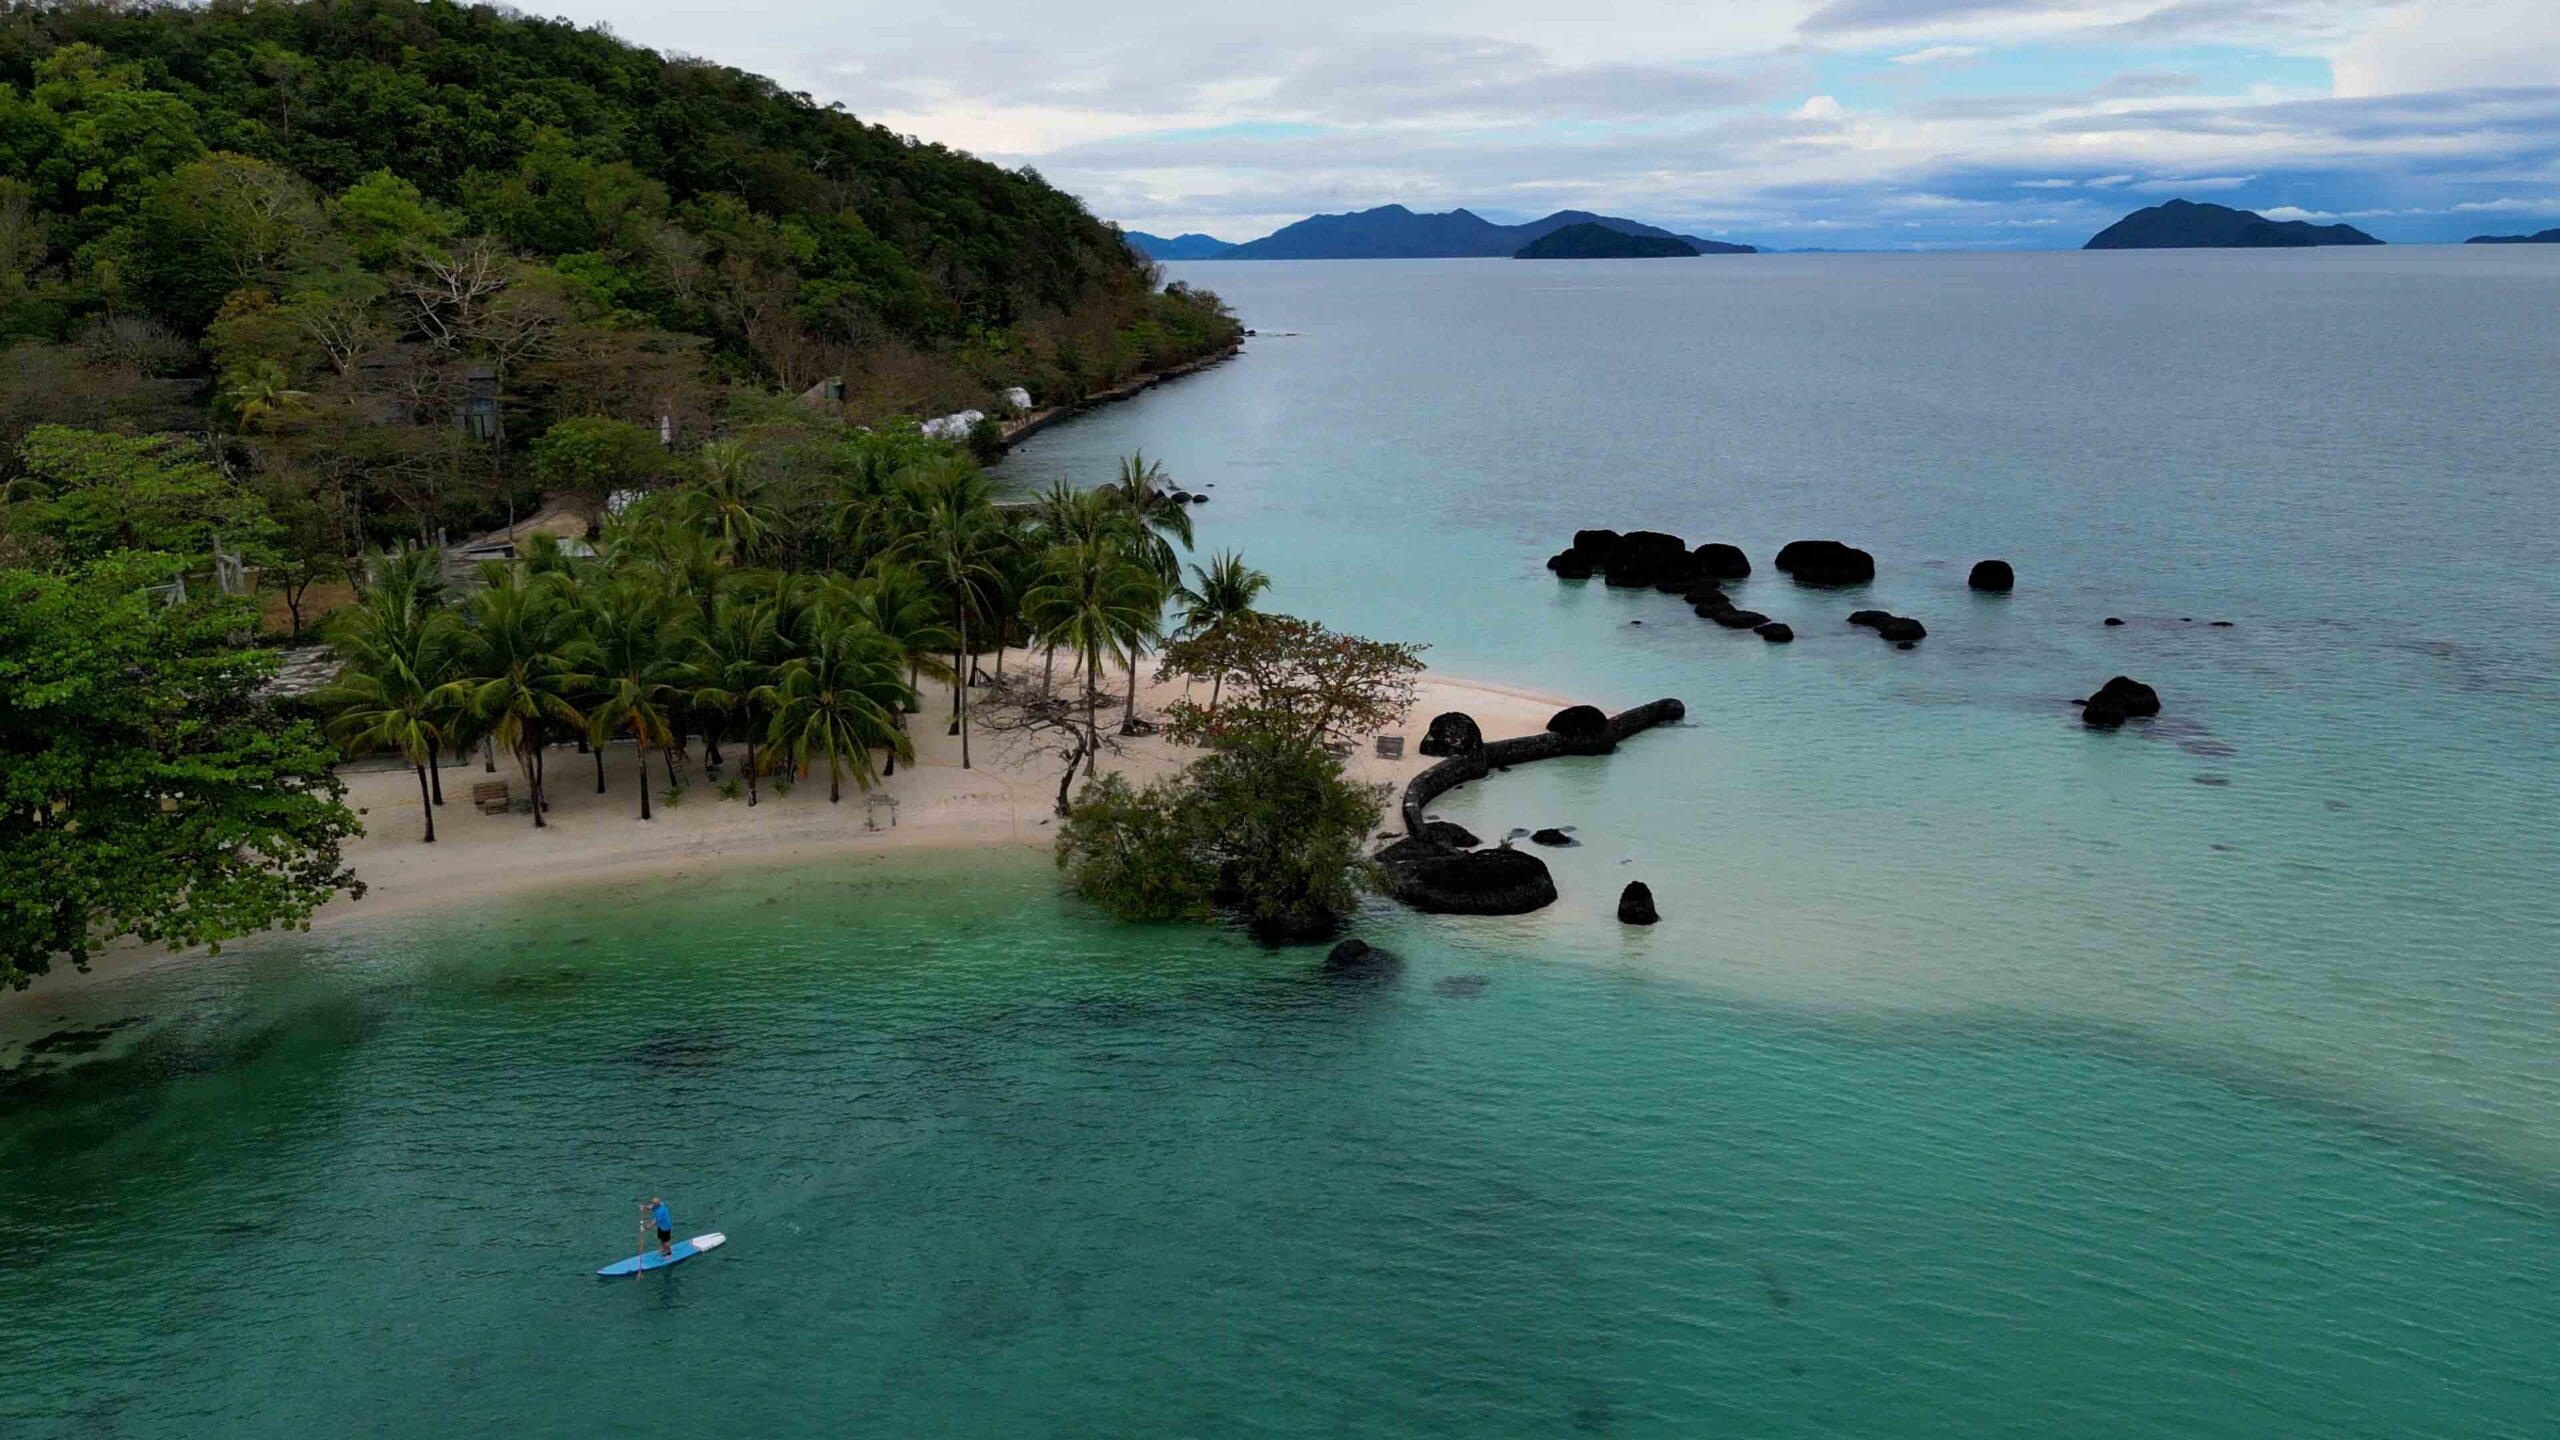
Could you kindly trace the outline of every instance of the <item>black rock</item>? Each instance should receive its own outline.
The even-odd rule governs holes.
[[[1730,629],[1752,629],[1769,622],[1769,618],[1759,612],[1736,608],[1727,608],[1708,617],[1720,626]]]
[[[1190,503],[1191,497],[1190,492],[1179,489],[1175,489],[1168,492],[1168,497],[1173,503],[1182,504]]]
[[[2102,623],[2107,627],[2122,627],[2126,622],[2119,617],[2109,616]]]
[[[1576,705],[1557,712],[1544,727],[1547,732],[1580,741],[1606,738],[1608,731],[1608,716],[1596,706]]]
[[[1899,642],[1895,646],[1896,649],[1906,651],[1916,649],[1916,642],[1909,640],[1904,640]]]
[[[2209,623],[2211,628],[2232,628],[2235,622],[2225,620],[2216,620]]]
[[[1412,855],[1394,859],[1381,855],[1382,867],[1389,891],[1410,906],[1431,913],[1504,915],[1528,913],[1553,903],[1558,896],[1550,873],[1536,856],[1518,849],[1492,849]]]
[[[1652,925],[1660,919],[1650,888],[1642,882],[1630,882],[1622,891],[1618,908],[1618,917],[1623,923],[1635,925]]]
[[[1425,828],[1426,838],[1439,845],[1455,849],[1473,849],[1482,843],[1479,837],[1455,822],[1434,820],[1426,822]]]
[[[2160,714],[2161,706],[2157,692],[2150,686],[2120,675],[2110,679],[2091,698],[2092,705],[2104,702],[2112,704],[2128,717],[2146,717]]]
[[[1969,588],[1978,591],[2004,593],[2013,589],[2015,581],[2012,565],[2003,560],[1985,560],[1974,565],[1968,577]]]
[[[1908,645],[1925,637],[1927,632],[1921,622],[1909,617],[1891,616],[1877,626],[1877,632],[1883,639]]]
[[[1431,721],[1426,734],[1417,747],[1421,755],[1431,757],[1472,754],[1482,749],[1484,742],[1479,726],[1470,716],[1462,712],[1443,712]]]
[[[1873,558],[1867,551],[1833,540],[1797,540],[1781,548],[1774,562],[1777,569],[1804,584],[1827,586],[1855,584],[1871,580],[1876,572]]]
[[[1549,559],[1547,567],[1561,579],[1588,580],[1594,573],[1594,566],[1586,553],[1576,550],[1567,550]]]
[[[1401,970],[1403,959],[1393,952],[1375,947],[1355,937],[1342,941],[1333,947],[1323,963],[1323,970],[1330,975],[1346,977],[1382,978]]]
[[[1783,622],[1769,621],[1756,626],[1756,631],[1763,639],[1771,643],[1779,644],[1790,643],[1794,637],[1791,627]]]
[[[1619,532],[1607,529],[1586,529],[1575,532],[1572,549],[1603,563],[1620,541]]]
[[[1202,494],[1195,493],[1192,498],[1192,504],[1202,504],[1209,503],[1212,497]]]
[[[1894,617],[1888,612],[1875,609],[1864,609],[1850,613],[1847,622],[1854,626],[1877,628]]]
[[[1573,838],[1560,829],[1550,828],[1537,829],[1529,837],[1533,843],[1553,847],[1570,847],[1576,844]]]
[[[2118,728],[2127,720],[2124,711],[2116,701],[2102,697],[2092,697],[2081,706],[2081,720],[2089,728],[2110,729]]]
[[[1703,575],[1718,579],[1746,579],[1751,574],[1751,566],[1746,554],[1740,548],[1727,544],[1711,542],[1699,545],[1693,554],[1696,571]]]

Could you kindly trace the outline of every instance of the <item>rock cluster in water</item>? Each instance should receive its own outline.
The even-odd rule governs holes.
[[[1915,619],[1875,609],[1864,609],[1851,613],[1847,620],[1850,625],[1873,629],[1882,639],[1903,644],[1912,644],[1926,637],[1927,631],[1923,625]]]
[[[1587,529],[1576,531],[1572,545],[1548,559],[1547,567],[1561,578],[1586,579],[1600,573],[1613,588],[1656,588],[1669,593],[1681,593],[1699,584],[1749,576],[1750,560],[1735,546],[1712,542],[1690,549],[1681,537],[1663,532]]]
[[[2112,729],[2119,727],[2129,718],[2143,718],[2159,715],[2161,708],[2159,697],[2153,687],[2120,675],[2112,678],[2082,703],[2082,722],[2091,728]]]
[[[1835,540],[1795,540],[1781,548],[1774,562],[1776,568],[1804,585],[1839,586],[1862,583],[1873,579],[1875,571],[1874,559],[1868,551]]]

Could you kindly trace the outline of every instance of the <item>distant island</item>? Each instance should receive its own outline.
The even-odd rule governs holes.
[[[2560,244],[2560,228],[2551,228],[2529,235],[2506,235],[2500,236],[2486,235],[2472,237],[2463,243],[2478,245],[2501,244]]]
[[[1207,236],[1191,235],[1169,239],[1128,231],[1127,240],[1144,254],[1158,260],[1209,259],[1498,258],[1514,256],[1525,246],[1567,227],[1593,226],[1627,235],[1678,240],[1700,254],[1756,254],[1756,247],[1675,233],[1638,221],[1575,210],[1562,211],[1519,225],[1500,225],[1464,209],[1441,213],[1418,213],[1393,204],[1358,212],[1311,216],[1256,240],[1227,247]]]
[[[1131,246],[1149,259],[1178,261],[1222,258],[1225,253],[1236,248],[1234,244],[1205,234],[1189,233],[1169,238],[1131,230],[1125,234]]]
[[[1534,240],[1514,253],[1515,260],[1697,257],[1701,252],[1681,237],[1632,234],[1595,223],[1585,222],[1566,226]]]
[[[2091,238],[2082,248],[2092,250],[2183,248],[2297,248],[2340,245],[2378,245],[2384,242],[2347,224],[2319,226],[2302,221],[2273,221],[2257,213],[2219,205],[2175,199],[2131,213]]]

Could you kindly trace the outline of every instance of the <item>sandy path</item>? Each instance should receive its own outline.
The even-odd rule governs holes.
[[[422,844],[421,807],[413,771],[372,769],[347,774],[350,805],[358,809],[366,832],[348,846],[348,860],[370,889],[363,900],[336,900],[314,916],[314,927],[454,905],[480,905],[558,886],[752,863],[793,864],[841,854],[931,847],[1050,846],[1055,833],[1052,809],[1063,761],[1055,754],[1033,753],[1019,738],[972,733],[972,769],[959,768],[959,738],[946,735],[950,688],[927,683],[923,713],[913,718],[916,759],[877,787],[898,800],[894,829],[884,812],[879,830],[867,828],[870,808],[849,783],[842,803],[830,804],[823,765],[782,797],[766,782],[759,805],[722,799],[704,778],[699,744],[684,772],[692,783],[679,806],[662,806],[665,770],[654,756],[650,768],[654,819],[638,821],[631,746],[607,747],[607,794],[596,795],[594,760],[565,745],[552,750],[546,764],[552,807],[539,831],[523,813],[483,817],[468,801],[473,782],[502,778],[520,801],[527,789],[511,758],[502,756],[492,777],[478,757],[441,772],[447,803],[437,811],[438,843]],[[1380,759],[1366,746],[1350,762],[1357,776],[1397,787],[1426,764],[1417,747],[1430,716],[1450,709],[1470,713],[1490,739],[1533,732],[1568,701],[1528,691],[1426,674],[1415,711],[1398,731],[1406,740],[1401,760]],[[157,949],[124,944],[99,958],[86,974],[61,967],[25,992],[0,992],[0,1007],[33,1001],[178,957]],[[1144,779],[1176,770],[1194,752],[1154,736],[1120,741],[1124,754],[1104,756],[1103,768]],[[1141,714],[1158,713],[1180,688],[1141,685]],[[1007,671],[1038,659],[1016,650],[1007,656]],[[1117,723],[1117,703],[1104,713],[1105,729]]]

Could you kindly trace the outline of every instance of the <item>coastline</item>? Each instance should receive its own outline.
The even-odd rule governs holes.
[[[1120,384],[1087,395],[1067,404],[1032,410],[1016,420],[1000,423],[999,436],[1008,452],[1014,445],[1048,428],[1097,407],[1131,399],[1159,385],[1197,373],[1236,358],[1245,347],[1241,339],[1227,349],[1160,370],[1144,372]]]
[[[594,761],[562,745],[547,757],[552,807],[540,831],[523,812],[483,816],[469,803],[472,784],[503,779],[520,800],[525,786],[511,758],[501,756],[494,776],[477,754],[440,772],[448,802],[436,812],[438,843],[426,845],[415,774],[406,768],[341,770],[365,831],[346,846],[347,861],[369,888],[363,900],[338,897],[311,917],[312,930],[457,907],[500,904],[534,894],[654,876],[691,878],[751,865],[788,865],[907,852],[984,848],[1045,849],[1052,842],[1060,757],[972,728],[973,769],[960,768],[960,738],[946,734],[950,686],[928,682],[912,736],[917,757],[874,788],[896,799],[896,820],[871,831],[868,798],[848,785],[843,802],[830,805],[822,763],[783,796],[766,781],[758,806],[721,798],[705,779],[698,746],[690,755],[688,793],[678,806],[663,805],[664,763],[653,754],[649,776],[656,818],[639,822],[630,747],[607,747],[607,793],[594,793]],[[1432,715],[1452,709],[1470,713],[1489,737],[1533,734],[1570,701],[1525,689],[1424,672],[1412,716],[1394,732],[1405,736],[1402,758],[1388,761],[1366,746],[1348,760],[1355,778],[1390,787],[1388,827],[1405,784],[1432,764],[1417,748]],[[202,947],[174,952],[127,941],[108,948],[83,972],[62,964],[23,991],[0,991],[0,1015],[199,954]],[[1155,735],[1120,740],[1121,753],[1104,755],[1101,769],[1143,782],[1177,770],[1198,752]],[[1140,713],[1159,713],[1181,686],[1141,682]],[[1040,664],[1038,653],[1015,648],[1004,655],[1007,667]],[[1104,728],[1114,726],[1116,702],[1106,702]]]

